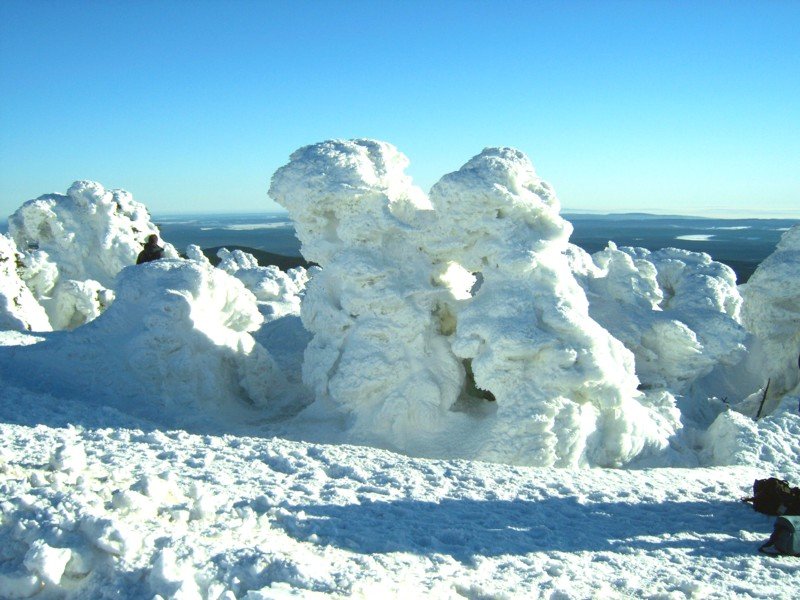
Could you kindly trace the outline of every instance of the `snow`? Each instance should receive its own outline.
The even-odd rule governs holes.
[[[89,181],[75,181],[65,194],[47,194],[24,203],[8,220],[9,232],[21,254],[22,270],[21,275],[45,310],[54,329],[74,328],[95,318],[113,299],[112,289],[115,276],[124,266],[134,264],[142,245],[149,235],[158,233],[145,206],[133,199],[132,195],[123,190],[106,190],[100,183]],[[168,243],[165,247],[165,256],[175,258],[179,255]],[[36,329],[45,331],[51,328],[37,323]]]
[[[703,253],[609,246],[592,256],[569,244],[570,225],[560,215],[558,198],[523,153],[507,148],[486,149],[424,194],[404,172],[409,160],[384,141],[329,141],[300,149],[274,177],[271,190],[294,218],[304,254],[322,267],[284,273],[240,251],[220,251],[220,266],[212,267],[199,248],[144,265],[133,266],[148,216],[126,193],[83,181],[66,195],[28,202],[22,222],[96,250],[86,263],[68,243],[0,238],[0,598],[198,598],[219,600],[299,597],[608,598],[794,598],[800,583],[798,559],[757,553],[774,520],[740,502],[757,478],[776,476],[800,485],[800,395],[798,301],[800,226],[793,228],[740,292],[732,271]]]

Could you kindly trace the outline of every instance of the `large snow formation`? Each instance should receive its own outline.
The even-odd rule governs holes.
[[[420,234],[413,224],[418,212],[430,207],[424,195],[403,172],[408,160],[387,143],[360,140],[353,142],[328,142],[300,149],[293,154],[291,162],[275,173],[270,192],[292,216],[304,256],[323,268],[308,284],[301,314],[305,327],[315,335],[306,350],[302,376],[322,404],[331,402],[350,416],[353,439],[386,444],[414,454],[446,431],[445,418],[458,397],[463,372],[445,337],[439,332],[434,314],[440,291],[431,279],[431,261],[413,240]]]
[[[223,271],[195,261],[168,259],[122,269],[116,281],[116,300],[99,318],[73,331],[54,333],[38,344],[17,348],[14,369],[0,375],[10,384],[41,386],[44,393],[51,381],[59,381],[70,397],[85,397],[135,416],[183,427],[222,420],[228,423],[281,415],[292,398],[284,379],[269,354],[251,335],[263,323],[255,298],[240,282]]]
[[[767,413],[789,392],[800,394],[800,324],[800,226],[795,226],[784,234],[774,253],[761,263],[748,282],[744,291],[745,302],[742,314],[743,324],[755,337],[757,341],[752,350],[753,371],[757,371],[762,378],[762,385],[769,383],[766,401]]]
[[[133,264],[149,234],[159,234],[145,206],[133,200],[132,195],[123,190],[107,190],[98,182],[76,181],[65,194],[48,194],[27,202],[9,217],[9,233],[22,253],[23,277],[39,302],[44,306],[54,329],[73,328],[94,318],[112,301],[114,277],[126,266]],[[178,254],[170,244],[165,244],[165,257],[177,258]]]
[[[458,437],[468,455],[492,460],[541,465],[623,465],[643,453],[663,449],[679,424],[671,395],[663,390],[648,396],[638,391],[632,354],[589,316],[586,296],[573,276],[565,252],[571,227],[560,216],[558,202],[550,187],[538,178],[526,156],[509,148],[488,149],[434,186],[429,201],[404,173],[408,160],[389,144],[367,140],[325,142],[298,150],[274,176],[269,194],[291,212],[306,259],[318,262],[324,269],[309,285],[302,312],[305,325],[315,335],[306,353],[303,376],[322,402],[332,401],[352,419],[353,432],[410,452],[424,452],[432,436]]]

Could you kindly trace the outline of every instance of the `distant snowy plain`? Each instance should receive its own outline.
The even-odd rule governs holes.
[[[432,191],[433,210],[451,217],[437,221],[402,173],[405,158],[386,143],[332,141],[300,150],[273,180],[273,195],[287,204],[307,256],[323,267],[282,272],[238,251],[222,251],[216,268],[192,245],[184,261],[170,245],[165,260],[132,267],[144,236],[156,230],[144,208],[123,192],[86,182],[28,203],[16,213],[0,248],[4,331],[0,335],[0,595],[4,598],[559,598],[795,598],[800,587],[800,560],[757,553],[774,522],[740,502],[757,478],[776,475],[800,484],[800,346],[800,228],[791,229],[741,293],[729,269],[697,253],[618,248],[613,244],[592,255],[568,244],[570,227],[560,218],[557,199],[523,155],[509,149],[487,149]]]

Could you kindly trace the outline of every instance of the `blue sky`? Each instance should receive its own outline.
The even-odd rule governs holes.
[[[10,215],[23,201],[52,191],[64,192],[75,179],[91,179],[129,191],[155,213],[265,211],[277,208],[266,196],[270,177],[297,147],[331,138],[373,137],[393,143],[412,160],[409,172],[424,190],[487,146],[508,145],[525,151],[568,209],[684,212],[723,211],[800,214],[800,2],[534,1],[387,2],[105,1],[101,2],[1,0],[0,15],[0,217]]]

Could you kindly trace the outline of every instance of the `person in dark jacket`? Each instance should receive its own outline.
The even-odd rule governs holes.
[[[148,238],[143,250],[139,254],[137,258],[136,264],[140,264],[163,258],[164,248],[158,245],[158,236],[155,234],[151,234]]]

